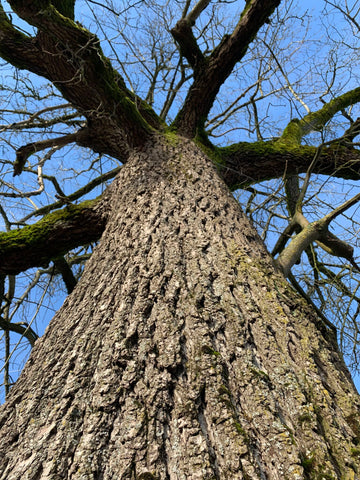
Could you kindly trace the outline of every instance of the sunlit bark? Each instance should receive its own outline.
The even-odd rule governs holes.
[[[116,479],[154,478],[158,479],[203,478],[263,479],[310,478],[309,471],[338,478],[357,478],[357,461],[354,455],[359,439],[359,401],[332,334],[303,301],[294,293],[274,266],[261,241],[209,162],[191,142],[179,139],[175,144],[161,141],[151,145],[141,154],[134,154],[112,186],[112,211],[106,230],[79,283],[51,324],[45,336],[37,342],[25,370],[10,395],[1,416],[1,479],[91,478]]]

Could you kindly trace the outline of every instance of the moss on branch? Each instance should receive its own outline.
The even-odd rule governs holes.
[[[318,154],[318,147],[300,145],[295,142],[285,142],[277,140],[263,142],[241,142],[222,148],[211,146],[200,141],[197,142],[199,146],[213,161],[225,181],[231,190],[238,188],[244,188],[250,185],[263,181],[281,177],[285,174],[296,174],[306,172],[313,161],[314,156]],[[321,154],[313,168],[313,173],[317,174],[332,175],[340,178],[356,180],[360,180],[360,151],[337,145],[321,148]]]
[[[323,106],[322,108],[305,116],[300,120],[294,119],[288,124],[279,140],[280,143],[295,144],[300,145],[301,139],[312,131],[321,131],[327,123],[332,119],[335,114],[341,110],[357,103],[360,101],[360,86],[339,96],[334,98]]]
[[[52,0],[52,3],[57,10],[62,14],[65,16],[71,18],[69,19],[74,19],[74,14],[75,0]]]
[[[56,211],[47,215],[40,221],[32,225],[0,234],[0,273],[15,274],[35,266],[47,266],[50,260],[66,253],[72,248],[95,241],[100,237],[105,227],[105,219],[97,212],[96,207],[98,200],[85,201],[78,205],[70,205],[61,210]]]
[[[159,128],[163,126],[157,115],[148,105],[127,89],[124,80],[111,64],[110,60],[104,55],[98,37],[73,20],[72,14],[73,2],[51,2],[47,1],[31,2],[20,0],[13,0],[11,3],[14,10],[24,20],[38,28],[37,40],[28,39],[29,47],[22,36],[19,40],[19,44],[14,45],[9,43],[7,32],[10,29],[11,37],[17,40],[16,33],[4,12],[0,16],[0,55],[13,65],[30,70],[52,81],[66,99],[88,118],[88,125],[92,130],[89,138],[94,140],[86,146],[100,153],[105,153],[126,161],[129,150],[143,145],[153,132],[153,128]],[[89,91],[97,92],[93,95],[89,95]]]

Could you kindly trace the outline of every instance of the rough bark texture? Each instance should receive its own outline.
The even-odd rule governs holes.
[[[191,142],[174,138],[166,142],[154,141],[139,153],[134,153],[110,188],[112,212],[102,240],[88,264],[81,281],[50,325],[44,337],[37,341],[29,361],[1,413],[0,480],[114,479],[194,479],[359,479],[360,438],[359,399],[331,335],[309,307],[291,289],[274,267],[272,261],[255,232],[211,164]]]

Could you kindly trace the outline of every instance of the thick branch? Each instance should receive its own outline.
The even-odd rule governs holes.
[[[42,51],[36,43],[33,38],[27,36],[13,27],[12,23],[5,13],[0,3],[0,57],[17,68],[29,70],[41,76],[45,76],[46,72],[44,60],[46,55]]]
[[[206,149],[220,169],[221,175],[231,190],[267,180],[292,174],[305,173],[308,169],[318,151],[318,147],[302,146],[294,146],[278,142],[271,141],[267,142],[239,143],[223,148]],[[312,173],[330,175],[340,178],[355,180],[360,180],[360,150],[350,149],[337,145],[333,145],[329,147],[323,147],[320,156],[313,166]]]
[[[340,239],[330,232],[328,231],[327,227],[331,221],[338,215],[360,200],[360,195],[357,195],[337,208],[321,219],[321,223],[324,227],[321,234],[316,241],[317,245],[319,246],[328,253],[334,256],[344,258],[350,261],[353,261],[353,256],[354,248],[344,241]],[[296,211],[292,221],[304,230],[311,224],[305,217],[301,211]]]
[[[190,65],[193,69],[195,73],[195,77],[198,74],[201,68],[205,68],[205,58],[202,53],[193,34],[192,29],[192,25],[190,21],[186,18],[181,19],[171,31],[173,37],[179,45],[180,52],[188,61]]]
[[[281,0],[254,0],[248,2],[240,19],[233,33],[224,37],[222,41],[202,65],[202,68],[194,71],[194,82],[190,89],[186,98],[184,104],[175,121],[175,125],[180,133],[191,138],[195,136],[197,132],[202,132],[205,121],[221,86],[231,73],[236,63],[242,59],[246,52],[249,45],[255,37],[258,31],[279,4]],[[196,48],[194,47],[192,52],[196,53]],[[184,39],[190,39],[189,34]]]
[[[312,131],[321,131],[324,127],[332,118],[339,111],[357,103],[360,101],[360,86],[339,96],[327,103],[320,109],[315,112],[310,113],[301,119],[302,120],[295,119],[291,121],[284,131],[279,141],[294,144],[300,144],[302,138]]]
[[[100,214],[97,208],[98,200],[84,202],[78,205],[71,205],[61,210],[49,214],[36,224],[0,234],[0,274],[16,274],[32,267],[47,266],[50,261],[76,247],[98,240],[104,230],[106,222],[105,216]]]
[[[186,17],[186,18],[189,23],[195,23],[196,20],[205,9],[210,4],[211,0],[199,0],[198,3],[197,3]]]
[[[320,151],[317,147],[301,146],[301,139],[310,132],[316,130],[321,130],[334,115],[341,110],[360,101],[360,87],[343,94],[327,103],[320,109],[307,115],[300,120],[294,119],[290,122],[279,139],[269,142],[241,143],[222,149],[214,149],[214,153],[218,156],[218,160],[223,167],[222,174],[227,184],[232,188],[286,175],[290,175],[307,172],[310,167],[312,173],[330,175],[346,179],[359,180],[360,164],[360,151],[350,147],[346,148],[341,139],[329,147],[322,146]],[[346,132],[342,138],[348,140],[358,135],[358,122],[355,122],[352,129]]]
[[[291,271],[292,266],[298,261],[303,251],[312,243],[320,237],[325,227],[321,221],[317,221],[310,224],[299,233],[294,238],[286,248],[282,251],[277,260],[277,263],[285,276],[287,277]]]
[[[17,50],[7,51],[7,35],[9,28],[12,35],[14,29],[9,27],[9,22],[4,15],[0,19],[0,53],[8,62],[41,75],[52,81],[66,99],[72,104],[87,118],[89,127],[93,133],[90,137],[93,141],[88,147],[100,153],[106,153],[125,161],[131,149],[142,146],[150,136],[154,125],[159,126],[161,123],[151,108],[128,91],[122,78],[113,68],[101,50],[98,38],[76,23],[71,18],[63,16],[48,2],[32,2],[20,0],[15,0],[10,3],[14,9],[24,20],[37,27],[39,31],[36,39],[31,39],[33,50],[29,56],[22,53],[28,42],[27,37],[18,39]]]
[[[57,270],[58,273],[60,273],[65,284],[68,294],[72,292],[75,287],[77,283],[76,279],[72,271],[70,266],[67,262],[63,255],[54,259],[54,265]]]
[[[289,275],[292,267],[299,259],[303,251],[307,249],[311,243],[316,242],[325,246],[327,251],[333,255],[346,258],[357,268],[359,268],[356,264],[353,258],[353,248],[347,244],[328,232],[328,226],[331,221],[360,200],[360,193],[338,207],[318,221],[310,223],[304,217],[301,212],[297,211],[293,219],[304,229],[292,239],[290,243],[280,254],[277,260],[277,264],[279,265],[285,276]]]

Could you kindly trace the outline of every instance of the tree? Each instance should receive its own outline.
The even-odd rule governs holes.
[[[359,101],[359,88],[341,93],[318,109],[289,123],[278,139],[219,147],[210,142],[205,123],[222,87],[262,27],[268,25],[281,0],[252,0],[247,2],[233,29],[214,45],[202,41],[193,32],[211,2],[202,0],[190,7],[189,1],[171,31],[178,48],[186,96],[170,125],[152,109],[152,90],[145,101],[130,88],[102,52],[98,38],[74,20],[74,2],[12,0],[10,4],[15,13],[38,31],[31,37],[13,25],[3,8],[0,12],[0,56],[16,67],[49,79],[85,121],[76,131],[59,137],[31,142],[18,149],[13,174],[21,176],[32,153],[76,143],[100,154],[109,155],[123,164],[113,182],[99,198],[72,205],[72,198],[60,195],[66,206],[44,216],[39,222],[0,235],[1,274],[12,275],[31,267],[47,265],[54,258],[61,268],[64,253],[100,239],[79,281],[41,339],[37,340],[23,373],[11,391],[1,413],[0,479],[167,479],[359,478],[360,401],[338,347],[334,327],[291,287],[285,278],[302,253],[315,242],[356,264],[350,246],[328,231],[328,223],[356,201],[358,196],[309,226],[303,213],[302,198],[306,189],[298,186],[298,175],[307,172],[357,179],[359,154],[352,142],[356,136],[355,125],[330,146],[313,147],[300,144],[303,137],[312,130],[321,130],[335,115]],[[287,234],[297,234],[275,262],[231,193],[236,187],[286,175],[291,227]]]

